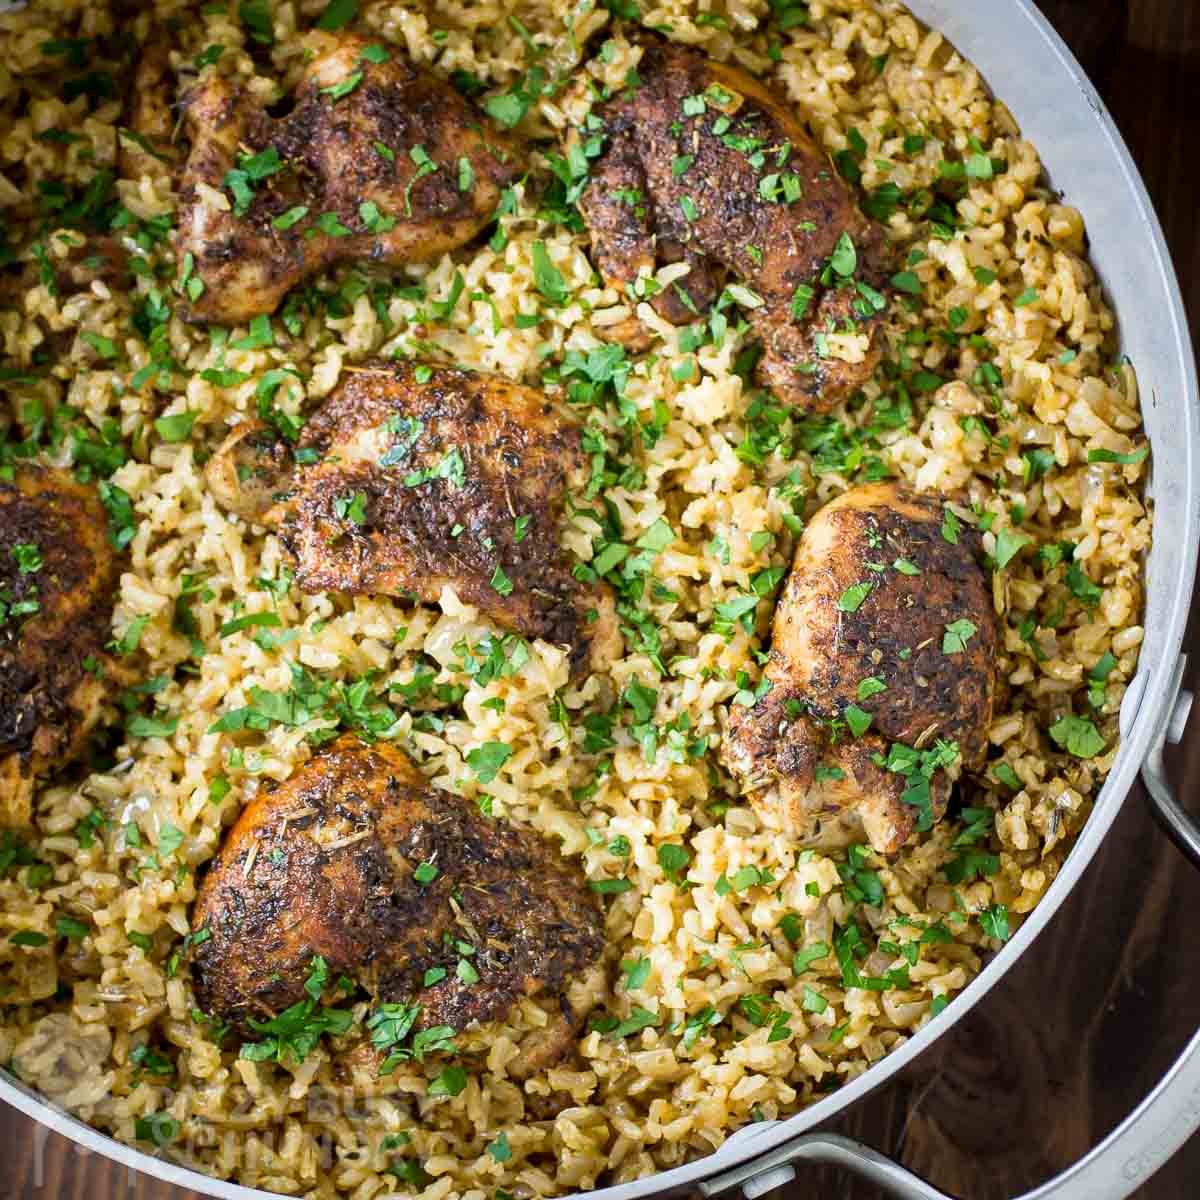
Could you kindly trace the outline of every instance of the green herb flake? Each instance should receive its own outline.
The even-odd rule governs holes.
[[[959,518],[951,509],[945,508],[943,514],[943,519],[941,527],[941,535],[946,542],[957,546],[959,533],[961,528]]]
[[[997,903],[984,910],[979,915],[980,924],[986,936],[1006,942],[1010,936],[1009,913],[1007,906],[1001,903]]]
[[[843,716],[853,736],[858,737],[865,733],[872,723],[872,715],[852,703],[844,711]]]
[[[1090,759],[1101,753],[1105,747],[1105,741],[1091,720],[1066,713],[1050,727],[1049,733],[1056,744],[1073,756],[1084,759]]]
[[[970,639],[977,633],[977,626],[965,617],[945,625],[942,647],[943,654],[950,655],[964,652]]]
[[[513,584],[500,565],[497,565],[490,580],[490,585],[499,595],[507,597],[513,592]]]
[[[1110,463],[1122,465],[1135,465],[1144,461],[1149,452],[1149,445],[1144,445],[1129,453],[1120,453],[1102,448],[1089,450],[1087,459],[1088,463]]]
[[[373,201],[364,201],[359,206],[359,216],[367,230],[374,234],[384,234],[394,229],[397,223],[396,219],[385,215]]]
[[[1032,544],[1034,538],[1009,528],[1005,528],[1000,531],[996,538],[996,546],[995,561],[998,569],[1004,569],[1014,557],[1023,547]]]
[[[508,743],[489,741],[466,754],[466,761],[475,774],[478,782],[485,785],[491,783],[497,776],[499,772],[512,756],[514,750]]]
[[[332,102],[336,102],[354,91],[363,80],[364,74],[363,70],[358,70],[331,86],[319,89],[320,94],[329,96]]]
[[[838,240],[830,260],[830,265],[837,274],[843,278],[848,278],[853,275],[857,267],[857,254],[852,240],[847,232],[843,231]]]
[[[342,28],[354,19],[358,11],[358,0],[331,0],[316,22],[316,28],[325,31],[335,31]]]
[[[164,441],[170,443],[177,443],[185,441],[190,437],[197,414],[193,412],[182,412],[157,418],[153,423],[155,430]]]
[[[467,1076],[465,1070],[456,1066],[448,1066],[443,1068],[430,1084],[428,1090],[428,1095],[434,1097],[442,1096],[455,1097],[461,1094],[467,1086]]]
[[[570,295],[563,276],[551,260],[544,241],[540,240],[534,241],[532,248],[532,258],[534,273],[534,282],[537,289],[548,302],[556,306],[565,305]]]
[[[850,586],[843,591],[837,603],[837,608],[841,611],[851,613],[856,612],[875,587],[873,581],[867,580]]]

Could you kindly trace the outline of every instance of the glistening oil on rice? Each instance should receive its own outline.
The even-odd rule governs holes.
[[[112,630],[143,682],[116,718],[127,729],[164,732],[119,738],[109,767],[41,790],[35,829],[0,849],[0,1058],[29,1084],[125,1141],[171,1151],[209,1173],[289,1194],[554,1194],[633,1178],[708,1152],[743,1122],[786,1115],[868,1068],[959,991],[1054,879],[1117,748],[1116,714],[1142,639],[1140,561],[1149,541],[1136,379],[1114,359],[1114,322],[1086,260],[1083,219],[1045,188],[1037,155],[970,65],[893,3],[644,7],[641,21],[750,69],[793,103],[898,245],[884,366],[861,395],[826,419],[790,414],[744,384],[736,310],[719,339],[709,322],[680,330],[660,322],[651,352],[620,358],[601,337],[636,301],[598,286],[584,236],[543,193],[550,165],[543,156],[491,239],[429,265],[389,274],[344,268],[262,329],[189,327],[170,314],[178,271],[163,235],[177,203],[161,170],[118,181],[104,220],[145,271],[54,295],[40,267],[64,263],[86,217],[62,223],[57,187],[73,200],[116,161],[123,111],[105,89],[93,39],[165,25],[180,91],[202,57],[271,101],[299,76],[306,31],[326,4],[155,5],[135,14],[50,0],[2,24],[0,200],[25,283],[5,293],[1,313],[9,444],[32,441],[47,461],[84,463],[130,496],[135,527]],[[608,909],[606,969],[576,983],[568,999],[593,1022],[572,1058],[522,1083],[507,1074],[519,1037],[546,1014],[524,1003],[505,1024],[457,1038],[468,1081],[459,1095],[429,1095],[443,1062],[407,1063],[378,1081],[359,1052],[370,1001],[355,1000],[352,1032],[284,1064],[250,1062],[193,1004],[186,946],[196,877],[249,797],[305,760],[329,715],[234,735],[211,727],[257,689],[287,694],[301,669],[323,684],[368,687],[394,713],[388,729],[433,781],[557,839],[599,886]],[[438,608],[298,592],[275,537],[229,521],[208,495],[200,466],[233,423],[254,412],[265,379],[277,409],[298,417],[367,356],[433,354],[553,391],[573,389],[596,469],[579,509],[609,501],[646,584],[624,656],[609,674],[570,684],[564,651],[499,635],[448,593]],[[885,474],[961,496],[960,519],[983,526],[1005,635],[988,773],[964,782],[953,816],[896,856],[800,850],[760,824],[716,763],[728,708],[754,695],[777,576],[803,517],[853,483]],[[588,76],[620,88],[639,54],[605,7],[362,4],[360,27],[447,77],[465,71],[502,96],[540,67],[548,81]],[[584,91],[568,85],[532,100],[520,130],[557,154],[557,137],[587,118]],[[1092,722],[1104,748],[1084,759],[1049,733],[1067,712]],[[485,785],[466,757],[490,742],[512,748],[504,767]],[[564,536],[585,561],[602,535],[598,520],[579,513]],[[570,296],[547,304],[533,249],[539,241]],[[865,943],[855,969],[884,987],[845,986],[849,928]],[[238,617],[269,612],[280,621],[222,633]],[[757,596],[746,622],[726,616]]]

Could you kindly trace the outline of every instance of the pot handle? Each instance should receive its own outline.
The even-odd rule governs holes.
[[[1123,1200],[1163,1165],[1200,1126],[1200,1035],[1199,1031],[1153,1090],[1132,1113],[1093,1150],[1067,1170],[1017,1200]],[[799,1136],[754,1161],[698,1183],[698,1190],[706,1198],[739,1186],[748,1200],[752,1200],[795,1178],[794,1163],[803,1161],[843,1167],[897,1200],[953,1200],[893,1160],[850,1138],[820,1131]],[[1181,741],[1192,703],[1192,694],[1181,689],[1186,659],[1179,657],[1172,689],[1176,699],[1143,765],[1142,774],[1154,814],[1182,853],[1200,869],[1200,823],[1179,804],[1166,777],[1163,759],[1164,743]]]
[[[1193,694],[1181,687],[1188,656],[1181,655],[1177,662],[1173,686],[1175,700],[1162,735],[1156,739],[1143,765],[1141,773],[1154,815],[1175,844],[1194,866],[1200,869],[1200,824],[1198,818],[1188,813],[1176,799],[1165,772],[1163,753],[1165,741],[1174,744],[1181,742],[1193,702]]]
[[[1018,1200],[1121,1200],[1142,1184],[1181,1147],[1200,1125],[1200,1033],[1196,1034],[1152,1093],[1104,1141],[1066,1171],[1022,1196]],[[796,1177],[792,1164],[801,1161],[839,1166],[880,1189],[881,1194],[899,1200],[953,1200],[899,1164],[855,1140],[834,1133],[816,1132],[797,1137],[757,1160],[699,1183],[698,1189],[705,1198],[739,1186],[747,1200],[752,1200]]]

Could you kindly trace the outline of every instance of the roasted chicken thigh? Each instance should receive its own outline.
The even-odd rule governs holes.
[[[370,746],[346,735],[296,770],[282,786],[261,792],[235,823],[203,881],[193,914],[193,928],[210,934],[196,949],[192,972],[201,1005],[237,1026],[273,1016],[302,999],[314,955],[325,958],[331,978],[344,973],[382,1002],[420,1001],[419,1029],[445,1025],[458,1032],[473,1023],[502,1019],[519,998],[544,993],[563,1001],[568,983],[597,960],[604,946],[602,910],[578,871],[553,845],[528,829],[480,815],[472,804],[431,786],[405,755],[385,741]]]
[[[742,781],[756,809],[771,824],[813,844],[839,844],[865,837],[882,854],[898,851],[916,828],[927,828],[944,813],[952,781],[961,769],[977,769],[984,759],[996,680],[997,624],[988,580],[976,559],[978,536],[936,497],[918,495],[890,482],[854,487],[819,510],[803,532],[774,616],[772,647],[765,675],[771,687],[754,706],[733,708],[723,752],[724,761]]]
[[[307,422],[295,450],[258,422],[237,425],[206,468],[210,487],[225,507],[259,523],[278,526],[281,542],[293,560],[297,584],[305,590],[400,595],[436,603],[445,585],[453,585],[460,598],[506,628],[572,648],[574,669],[601,669],[619,653],[621,645],[610,588],[578,582],[559,539],[565,488],[586,466],[579,429],[559,416],[544,394],[498,377],[441,367],[381,363],[355,368]]]
[[[29,823],[34,781],[78,757],[102,715],[111,666],[105,654],[119,575],[119,556],[109,541],[107,514],[93,488],[77,483],[68,472],[29,464],[16,465],[11,479],[0,479],[0,674],[0,826]]]
[[[660,316],[676,324],[694,320],[715,302],[727,280],[741,282],[751,322],[765,347],[758,369],[760,382],[788,404],[826,411],[868,379],[879,357],[877,325],[891,268],[885,231],[863,215],[826,155],[817,147],[791,108],[743,70],[712,61],[698,50],[645,36],[636,82],[598,107],[606,142],[578,204],[590,228],[597,265],[606,281],[629,295],[641,273],[681,260],[691,272],[649,300]],[[614,327],[611,335],[635,349],[650,344],[640,322],[632,319]],[[847,342],[832,335],[862,335]]]
[[[250,94],[219,74],[208,73],[185,100],[185,129],[193,145],[183,172],[176,250],[181,260],[190,253],[200,289],[183,310],[188,319],[231,324],[274,311],[290,288],[316,272],[346,260],[395,264],[433,258],[468,241],[491,219],[503,189],[523,170],[514,144],[448,84],[413,64],[400,50],[347,34],[323,35],[321,51],[308,63],[288,115],[273,119]]]

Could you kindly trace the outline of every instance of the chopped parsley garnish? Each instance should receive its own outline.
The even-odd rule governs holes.
[[[336,102],[355,90],[363,80],[365,74],[361,69],[345,77],[337,83],[324,88],[319,89],[320,94],[329,96],[332,102]]]
[[[640,989],[647,981],[651,972],[651,960],[645,956],[640,956],[636,959],[625,960],[620,964],[625,976],[625,991]]]
[[[287,1054],[302,1063],[315,1047],[323,1034],[341,1036],[348,1032],[353,1021],[353,1011],[327,1008],[320,1005],[321,996],[328,979],[328,965],[321,956],[314,956],[305,986],[306,998],[286,1009],[276,1017],[266,1021],[249,1018],[249,1024],[255,1032],[269,1035],[261,1041],[241,1044],[240,1057],[252,1061],[282,1061]]]
[[[501,566],[497,564],[490,581],[491,587],[500,595],[506,597],[512,593],[514,585]]]
[[[382,1075],[389,1074],[402,1062],[411,1060],[421,1062],[427,1054],[454,1051],[454,1030],[448,1026],[434,1026],[413,1034],[408,1046],[402,1045],[412,1032],[420,1013],[421,1005],[415,1002],[402,1003],[384,1003],[367,1018],[365,1025],[372,1035],[371,1040],[376,1049],[390,1052],[378,1071]]]
[[[852,240],[847,232],[843,232],[840,236],[830,259],[830,264],[835,272],[843,278],[848,278],[853,275],[857,265],[857,254]]]
[[[967,644],[972,637],[977,633],[977,625],[965,618],[961,618],[945,626],[942,644],[942,652],[948,655],[960,653],[966,650]]]
[[[255,198],[255,185],[264,181],[282,169],[283,162],[276,148],[272,146],[258,153],[238,155],[237,166],[227,171],[222,182],[231,192],[234,200],[233,211],[235,216],[242,216],[247,213]]]
[[[421,469],[405,476],[403,482],[405,487],[416,487],[434,480],[444,480],[457,490],[465,484],[466,472],[465,463],[458,447],[452,447],[434,467]]]
[[[328,236],[338,238],[352,236],[353,231],[342,222],[336,213],[329,211],[320,214],[316,219],[313,227],[308,230],[306,236],[314,236],[317,231],[324,233]]]
[[[1090,609],[1098,605],[1102,595],[1101,589],[1091,581],[1080,564],[1072,560],[1068,563],[1066,573],[1066,582],[1069,589],[1076,598],[1086,607]]]
[[[1106,699],[1106,680],[1116,666],[1118,662],[1111,652],[1106,651],[1089,672],[1088,677],[1088,697],[1090,706],[1098,709],[1104,706]]]
[[[853,736],[858,737],[865,733],[872,723],[872,715],[854,704],[849,704],[843,712],[843,718]]]
[[[373,201],[364,201],[359,206],[359,216],[368,231],[375,234],[383,234],[391,231],[396,225],[396,219],[385,215]]]
[[[691,860],[691,855],[688,849],[684,846],[672,843],[668,843],[660,846],[657,851],[657,861],[667,878],[678,886],[683,884],[683,874],[687,869]]]
[[[485,785],[492,782],[514,753],[511,745],[502,742],[490,741],[466,754],[466,761],[475,774],[478,782]]]
[[[273,20],[269,0],[241,0],[238,12],[241,23],[251,30],[251,36],[253,40],[265,45],[273,44]]]
[[[335,31],[342,28],[356,17],[358,9],[358,0],[331,0],[316,23],[316,28],[326,31]]]
[[[157,418],[154,422],[154,429],[164,441],[170,443],[176,443],[185,441],[190,437],[197,414],[193,412],[183,412]]]
[[[1007,906],[1001,903],[995,903],[980,913],[979,918],[984,933],[989,937],[996,938],[1002,942],[1007,941],[1010,935],[1009,920],[1009,912]]]
[[[1050,735],[1058,746],[1074,756],[1085,759],[1090,759],[1101,753],[1105,747],[1105,741],[1091,720],[1066,713],[1049,728]]]
[[[933,774],[940,768],[949,767],[959,759],[958,743],[938,739],[932,748],[921,750],[899,743],[892,743],[885,758],[876,758],[877,764],[890,772],[903,776],[908,784],[901,797],[902,801],[918,809],[916,830],[923,833],[932,827],[934,820],[930,784]]]
[[[815,293],[814,288],[805,284],[798,284],[792,298],[790,308],[791,316],[798,321],[804,319]]]
[[[1004,569],[1012,559],[1024,546],[1032,544],[1033,539],[1029,536],[1008,528],[1004,528],[997,535],[995,560],[997,569]]]
[[[335,497],[334,504],[334,512],[339,519],[348,520],[359,525],[365,524],[366,518],[366,505],[367,497],[361,490]]]
[[[533,241],[532,256],[535,286],[542,296],[551,304],[562,307],[567,301],[570,294],[562,274],[551,261],[544,241],[540,240]]]
[[[180,1133],[180,1123],[167,1113],[153,1113],[135,1120],[134,1127],[135,1139],[152,1143],[156,1146],[162,1148],[174,1142]]]
[[[840,611],[852,613],[856,612],[874,588],[874,581],[866,580],[850,586],[843,591],[837,603],[837,607]]]
[[[1124,465],[1135,465],[1143,461],[1149,453],[1149,445],[1144,445],[1129,453],[1120,453],[1105,449],[1092,449],[1088,451],[1088,463],[1110,463]]]
[[[11,554],[21,574],[32,574],[41,569],[44,564],[42,555],[37,545],[33,543],[18,543],[12,547]]]
[[[956,514],[948,508],[944,508],[943,519],[941,527],[941,535],[946,542],[957,545],[960,528],[960,521]]]

